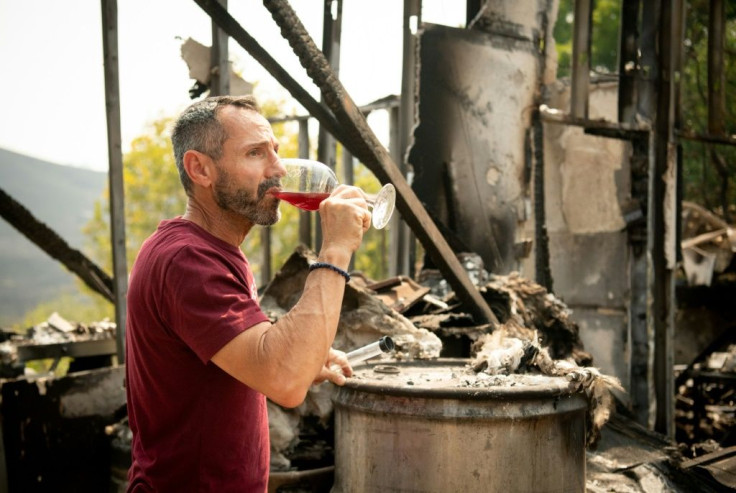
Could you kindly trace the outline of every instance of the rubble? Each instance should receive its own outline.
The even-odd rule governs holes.
[[[46,321],[28,328],[24,334],[3,330],[0,345],[0,377],[17,377],[28,371],[24,362],[38,359],[70,357],[109,356],[116,353],[116,324],[107,319],[87,324],[69,322],[55,311]]]
[[[499,319],[500,326],[475,325],[471,315],[461,311],[462,306],[440,277],[426,272],[422,275],[429,287],[401,276],[376,283],[358,273],[346,289],[340,323],[333,347],[347,351],[373,342],[383,335],[390,335],[398,348],[387,360],[433,359],[439,357],[472,357],[470,365],[477,378],[468,380],[465,385],[523,385],[519,373],[537,374],[539,378],[564,375],[574,391],[586,393],[589,403],[588,445],[595,446],[601,428],[609,418],[614,401],[610,393],[612,389],[624,392],[617,379],[602,374],[590,365],[593,359],[583,348],[578,329],[565,305],[541,286],[514,273],[507,276],[496,276],[485,272],[476,256],[465,254],[461,259],[478,288]],[[308,263],[316,259],[316,255],[305,247],[299,247],[263,292],[260,305],[273,322],[287,312],[297,301],[308,273]],[[283,417],[284,410],[274,411],[274,427],[284,427],[273,432],[279,437],[291,437],[272,444],[273,467],[283,470],[290,468],[287,458],[300,442],[294,427],[294,415],[289,421]],[[333,410],[330,399],[322,408],[308,410],[303,406],[297,410],[302,419],[316,417],[325,425]],[[507,380],[486,378],[482,375],[515,375]],[[326,388],[331,399],[333,386],[317,386],[314,391],[321,392]],[[459,339],[466,341],[460,345],[444,342]],[[328,436],[331,430],[324,426],[323,430]],[[423,299],[428,295],[432,297],[428,302]]]
[[[731,268],[736,250],[736,229],[730,225],[717,215],[694,203],[685,201],[682,204],[682,239],[681,244],[683,259],[683,269],[689,284],[710,286],[716,277],[729,271],[733,273]]]
[[[397,311],[380,300],[370,286],[378,288],[396,286],[392,282],[377,284],[362,276],[356,274],[346,288],[338,330],[333,347],[346,352],[374,342],[383,336],[391,336],[396,346],[390,358],[403,360],[439,358],[442,345],[440,339],[428,330],[417,327]],[[305,402],[294,411],[269,403],[269,418],[272,437],[271,448],[271,469],[278,471],[292,470],[299,456],[306,452],[323,456],[311,457],[310,466],[319,467],[327,463],[332,463],[332,425],[330,420],[333,412],[332,398],[336,389],[332,385],[324,383],[313,387],[308,393]],[[308,274],[309,263],[316,260],[316,253],[303,246],[298,246],[260,296],[260,305],[271,321],[275,322],[292,308],[299,298]],[[382,356],[375,359],[389,359],[389,356]],[[411,305],[398,302],[403,306]]]
[[[473,271],[473,280],[499,320],[499,325],[477,324],[439,277],[425,271],[418,282],[402,276],[377,282],[355,272],[345,291],[342,312],[334,346],[347,352],[389,335],[397,345],[392,355],[380,355],[371,361],[385,364],[388,370],[392,362],[444,358],[462,358],[468,362],[466,371],[458,377],[459,386],[474,388],[539,385],[546,379],[564,377],[573,392],[585,393],[589,403],[587,430],[587,490],[595,492],[688,491],[696,473],[715,477],[725,461],[732,461],[734,415],[732,379],[736,376],[736,342],[726,334],[720,344],[713,345],[678,376],[677,418],[680,447],[630,421],[616,394],[625,392],[615,378],[599,373],[580,339],[578,327],[566,305],[541,286],[515,273],[503,276],[486,273],[467,257],[462,264]],[[272,454],[271,468],[275,478],[289,478],[297,472],[320,471],[322,476],[334,470],[333,397],[338,388],[326,383],[312,387],[301,406],[289,410],[269,402],[268,407]],[[0,348],[3,370],[22,368],[25,361],[43,355],[72,355],[87,343],[112,343],[99,354],[114,355],[115,325],[107,320],[89,324],[71,323],[55,313],[47,321],[28,329],[26,334],[6,333]],[[262,293],[260,305],[273,323],[288,311],[298,299],[308,274],[308,264],[317,256],[304,246],[298,248]],[[130,431],[125,418],[106,430],[115,450],[129,455]],[[118,468],[124,473],[123,460]]]
[[[691,459],[719,451],[736,445],[736,377],[736,335],[733,330],[728,330],[707,348],[689,365],[680,371],[675,380],[677,392],[676,401],[676,435],[678,442],[682,444],[684,456]]]

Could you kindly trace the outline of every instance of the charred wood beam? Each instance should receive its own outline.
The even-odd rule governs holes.
[[[54,231],[45,224],[34,217],[31,212],[0,188],[0,213],[5,220],[16,229],[50,256],[60,262],[69,270],[75,274],[89,287],[109,301],[114,303],[113,288],[113,280],[93,262],[80,252],[72,248]]]
[[[587,134],[632,141],[648,138],[648,134],[652,129],[648,123],[636,123],[612,122],[602,119],[593,119],[576,117],[570,114],[566,114],[558,110],[549,108],[543,104],[539,108],[541,119],[543,123],[572,125],[582,127]]]
[[[300,86],[278,62],[270,56],[266,50],[246,31],[240,25],[225,9],[214,0],[194,0],[211,18],[215,23],[251,55],[257,61],[312,115],[335,137],[348,147],[345,143],[347,140],[345,135],[336,119],[329,109],[315,100],[304,88]]]
[[[382,183],[393,183],[397,191],[397,206],[405,219],[458,296],[475,317],[484,322],[497,323],[496,317],[468,276],[461,264],[420,202],[385,148],[373,133],[364,116],[335,75],[324,56],[314,43],[288,2],[281,0],[264,0],[264,4],[281,29],[281,33],[289,42],[304,68],[322,92],[324,99],[350,137],[352,146],[361,151],[354,152]]]
[[[455,255],[382,145],[372,132],[361,112],[336,78],[322,52],[318,49],[290,6],[285,2],[264,2],[312,79],[321,90],[326,102],[335,115],[318,103],[290,77],[242,27],[215,0],[193,0],[224,30],[255,58],[316,118],[355,156],[368,167],[382,183],[393,183],[397,191],[397,207],[426,250],[470,312],[480,321],[497,323],[497,319],[470,279]]]

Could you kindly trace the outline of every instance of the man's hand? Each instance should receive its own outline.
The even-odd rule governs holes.
[[[344,352],[330,348],[327,361],[316,378],[313,383],[318,384],[328,380],[337,385],[342,386],[346,382],[346,378],[353,375],[352,367],[350,365]]]
[[[360,247],[363,235],[371,226],[371,215],[363,192],[358,187],[341,185],[332,192],[331,196],[322,202],[319,210],[322,229],[323,241],[320,253],[335,250],[353,253]]]

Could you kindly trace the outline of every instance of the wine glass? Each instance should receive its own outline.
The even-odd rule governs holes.
[[[319,204],[330,195],[339,183],[336,175],[328,166],[318,161],[305,159],[291,158],[285,158],[280,160],[286,171],[286,175],[281,178],[281,188],[272,192],[274,196],[306,211],[315,211],[319,209]],[[387,225],[392,215],[395,205],[395,187],[391,184],[385,184],[375,196],[366,196],[366,200],[372,211],[372,223],[375,229],[382,229]]]

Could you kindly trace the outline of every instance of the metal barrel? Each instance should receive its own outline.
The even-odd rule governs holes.
[[[565,378],[524,375],[505,377],[503,385],[493,385],[489,379],[479,385],[466,360],[439,360],[428,362],[403,362],[360,366],[335,396],[335,481],[331,493],[368,492],[497,492],[572,493],[585,491],[585,426],[587,403],[585,396],[572,390]]]

